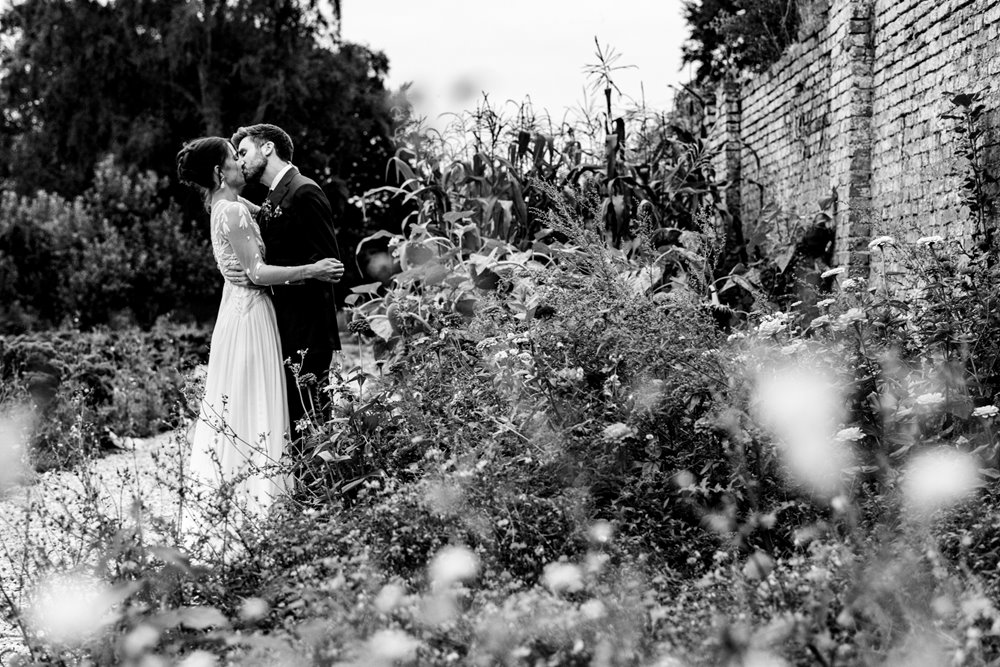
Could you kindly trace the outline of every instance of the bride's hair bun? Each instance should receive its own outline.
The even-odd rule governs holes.
[[[176,159],[178,178],[183,182],[196,185],[207,190],[213,190],[217,185],[214,173],[215,168],[224,164],[226,159],[230,156],[230,144],[226,139],[219,137],[203,137],[188,142],[178,153]]]

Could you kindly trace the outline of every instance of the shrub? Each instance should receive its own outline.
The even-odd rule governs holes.
[[[166,181],[150,173],[130,175],[108,160],[98,166],[94,185],[82,196],[71,201],[42,192],[30,197],[17,197],[13,192],[0,192],[0,297],[1,333],[17,333],[62,325],[87,329],[104,325],[138,325],[149,329],[160,316],[173,314],[180,319],[205,321],[217,310],[219,281],[207,240],[187,228],[177,207],[163,205],[161,200]]]
[[[136,330],[79,332],[68,330],[0,337],[0,381],[21,388],[6,397],[8,403],[29,402],[36,414],[36,423],[31,438],[31,453],[34,464],[40,470],[68,466],[103,447],[115,447],[126,437],[147,437],[177,425],[177,406],[186,405],[183,390],[192,369],[207,358],[208,332],[199,329],[162,324],[147,332]]]

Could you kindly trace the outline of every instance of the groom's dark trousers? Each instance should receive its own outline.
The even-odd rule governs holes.
[[[333,353],[341,349],[333,284],[317,280],[308,280],[297,285],[273,285],[272,292],[286,374],[289,412],[293,442],[301,437],[296,425],[307,410],[318,409],[317,417],[324,421],[329,415],[330,395],[322,389],[328,385],[328,373]],[[258,218],[268,264],[287,266],[309,264],[324,258],[340,259],[330,203],[321,188],[313,181],[303,176],[293,166],[281,179],[266,199],[271,204],[263,207]],[[289,359],[293,365],[301,364],[297,374],[301,378],[315,377],[310,385],[297,386],[294,370],[288,366]]]

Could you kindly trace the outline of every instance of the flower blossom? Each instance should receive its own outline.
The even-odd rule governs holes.
[[[852,291],[863,287],[863,279],[859,278],[848,278],[842,281],[841,286],[842,291]]]
[[[941,392],[933,392],[929,393],[926,393],[916,397],[915,401],[918,405],[929,406],[935,406],[945,402],[946,398]]]
[[[546,565],[543,572],[542,579],[545,585],[551,590],[556,593],[567,592],[575,592],[580,590],[584,587],[583,574],[582,570],[576,565],[562,562],[554,562]]]
[[[820,277],[824,279],[841,274],[845,273],[847,269],[843,266],[839,266],[834,268],[829,269],[823,272]]]
[[[861,441],[865,436],[861,428],[859,427],[848,427],[837,432],[835,439],[842,442],[851,441]]]
[[[917,246],[918,245],[930,246],[936,243],[944,243],[944,238],[939,235],[931,235],[918,238],[916,242]]]
[[[832,305],[837,301],[833,298],[827,298],[817,302],[816,305],[819,308],[826,308]]]
[[[977,407],[972,412],[972,416],[983,418],[991,418],[1000,414],[1000,408],[993,405],[987,405],[985,406]]]
[[[476,555],[467,548],[460,546],[450,546],[442,549],[435,555],[429,567],[431,580],[435,585],[447,587],[453,583],[474,578],[478,574],[479,564]]]
[[[605,427],[603,434],[604,438],[610,440],[619,440],[633,435],[633,430],[627,425],[621,422],[616,422]]]
[[[869,250],[880,249],[887,245],[895,245],[895,240],[892,236],[884,235],[876,238],[871,241],[868,245]]]
[[[831,322],[831,317],[828,315],[822,315],[817,317],[812,320],[809,326],[815,328],[832,323]]]
[[[757,332],[763,336],[769,336],[774,335],[787,328],[786,316],[780,313],[773,316],[765,317],[758,326]]]
[[[860,308],[856,307],[852,307],[838,318],[838,324],[846,325],[866,319],[864,311]]]
[[[805,348],[805,343],[801,340],[796,340],[780,348],[780,352],[784,355],[789,356],[796,354]]]

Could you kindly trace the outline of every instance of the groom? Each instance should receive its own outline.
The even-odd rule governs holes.
[[[312,263],[322,258],[340,259],[330,203],[321,188],[312,180],[301,175],[292,164],[293,144],[288,134],[279,127],[267,123],[238,128],[231,140],[237,150],[239,162],[247,181],[256,181],[271,188],[257,215],[268,264],[283,266],[294,266]],[[295,426],[307,410],[313,408],[325,411],[330,398],[318,389],[325,386],[334,352],[341,350],[333,285],[319,280],[308,280],[302,283],[272,286],[273,300],[281,342],[282,358],[301,365],[298,372],[300,379],[310,374],[317,380],[305,386],[297,386],[295,373],[285,364],[289,413],[293,441],[302,435]]]

